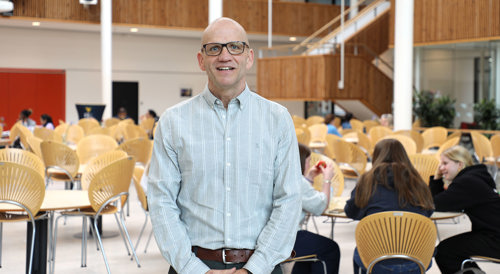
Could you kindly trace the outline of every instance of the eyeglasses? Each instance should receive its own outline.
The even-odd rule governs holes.
[[[238,55],[243,53],[245,49],[245,47],[249,47],[247,43],[242,41],[231,41],[233,42],[223,43],[211,43],[205,44],[202,46],[208,56],[217,56],[221,54],[224,47],[226,47],[226,48],[230,54],[234,55]]]

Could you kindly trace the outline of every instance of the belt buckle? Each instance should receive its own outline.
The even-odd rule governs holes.
[[[226,259],[226,251],[233,250],[231,249],[227,249],[223,248],[222,251],[222,260],[224,264],[237,264],[234,262],[227,262]]]

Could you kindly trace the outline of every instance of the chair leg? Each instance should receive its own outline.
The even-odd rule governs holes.
[[[124,223],[123,218],[120,218],[120,222],[124,232],[127,238],[129,244],[133,253],[133,256],[137,264],[137,267],[140,267],[140,264],[136,254],[135,249],[130,238],[128,231]],[[121,214],[120,216],[122,216]]]
[[[0,269],[2,266],[2,243],[3,227],[3,223],[0,223]]]
[[[98,229],[97,223],[95,220],[94,224],[95,238],[96,236],[100,247],[100,250],[103,256],[105,263],[105,264],[107,271],[108,274],[111,274],[108,262],[107,257],[105,253],[100,235],[100,233]],[[98,216],[95,216],[95,218],[96,220]]]
[[[127,251],[128,256],[130,256],[131,255],[128,244],[127,244],[122,227],[120,225],[120,220],[119,222],[118,217],[115,212],[114,216],[116,221],[118,225],[119,231],[125,246]],[[118,213],[120,214],[121,217],[122,215],[122,213]]]
[[[82,219],[82,233],[81,252],[81,267],[86,267],[87,255],[87,244],[88,246],[87,232],[88,218],[85,216],[83,216]]]
[[[148,216],[147,212],[145,212],[145,219],[144,223],[142,227],[136,243],[135,246],[136,249],[138,247],[142,236],[145,228],[147,224]]]
[[[29,269],[28,273],[30,274],[32,273],[33,263],[33,258],[35,245],[36,229],[35,221],[34,220],[31,222],[32,226],[32,235],[30,253]]]
[[[147,251],[147,249],[149,245],[153,235],[153,231],[152,229],[148,238],[148,240],[145,247],[144,252],[145,254]]]

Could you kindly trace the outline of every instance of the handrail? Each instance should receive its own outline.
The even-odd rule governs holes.
[[[500,134],[500,130],[491,130],[473,129],[460,129],[450,128],[446,128],[447,131],[452,133],[455,132],[459,131],[464,133],[479,132],[477,133],[488,134]],[[432,127],[415,127],[412,129],[419,131],[423,131]]]
[[[367,6],[353,18],[349,19],[347,23],[344,25],[348,25],[353,23],[351,22],[356,22],[357,19],[362,16],[369,12],[371,7],[376,6],[380,3],[382,2],[386,2],[388,0],[375,0]],[[340,32],[340,28],[337,28],[337,29],[331,32],[327,35],[315,43],[312,47],[308,48],[308,51],[312,50],[312,48],[319,47],[323,44],[326,44],[329,40]]]
[[[296,51],[301,47],[302,47],[318,36],[319,36],[320,33],[324,32],[327,28],[331,27],[334,23],[336,23],[341,19],[342,13],[341,13],[322,27],[316,31],[291,50]],[[350,7],[344,11],[344,15],[350,12],[351,8],[355,8],[354,7],[358,8],[361,4],[365,2],[367,0],[362,0],[352,7]]]

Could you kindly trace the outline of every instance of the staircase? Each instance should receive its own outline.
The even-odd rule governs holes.
[[[358,119],[370,119],[375,115],[392,112],[393,83],[391,77],[383,73],[377,66],[391,67],[378,57],[388,49],[388,44],[390,1],[376,0],[365,6],[354,18],[345,21],[343,30],[339,27],[335,28],[328,34],[320,39],[315,37],[340,21],[340,15],[301,43],[293,47],[287,46],[287,48],[279,47],[266,49],[267,58],[263,56],[265,52],[259,51],[257,89],[261,95],[269,99],[282,100],[305,100],[309,101],[326,100],[331,100],[353,114]],[[339,90],[337,83],[340,78],[340,68],[341,60],[339,52],[341,42],[345,43],[344,68],[344,88]]]

